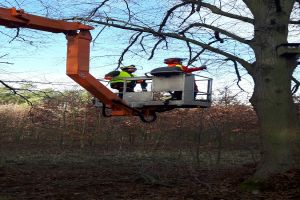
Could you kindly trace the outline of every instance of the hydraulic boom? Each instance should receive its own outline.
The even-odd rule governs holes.
[[[116,115],[120,116],[125,115],[141,115],[139,116],[147,115],[150,111],[146,109],[137,110],[129,106],[116,95],[89,73],[90,43],[92,39],[90,31],[94,29],[93,27],[76,22],[68,22],[61,20],[56,20],[29,14],[24,12],[24,10],[18,10],[15,8],[0,8],[0,25],[10,28],[27,28],[56,33],[63,33],[66,35],[67,43],[67,58],[66,71],[67,75],[88,91],[94,96],[100,100],[103,104],[108,106],[112,111],[111,115]]]

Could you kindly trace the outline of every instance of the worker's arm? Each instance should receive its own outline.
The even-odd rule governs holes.
[[[204,65],[200,67],[191,68],[185,67],[187,66],[182,66],[182,71],[186,73],[190,73],[196,71],[207,69],[206,65]]]

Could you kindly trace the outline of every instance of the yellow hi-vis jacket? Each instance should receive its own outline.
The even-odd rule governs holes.
[[[111,81],[109,82],[111,83],[124,82],[124,79],[134,77],[137,75],[131,74],[129,73],[124,71],[120,71],[119,75],[112,77]]]

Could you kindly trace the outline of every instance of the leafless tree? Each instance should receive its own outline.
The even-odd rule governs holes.
[[[241,79],[238,67],[242,67],[254,80],[254,91],[250,101],[256,111],[263,137],[264,153],[254,177],[263,179],[274,173],[282,172],[300,165],[300,141],[299,126],[296,109],[292,96],[291,81],[298,82],[293,73],[297,65],[299,53],[299,44],[290,44],[287,39],[299,31],[300,22],[299,17],[299,0],[230,0],[208,1],[201,0],[147,1],[124,0],[114,1],[105,0],[96,5],[86,17],[74,17],[73,19],[89,22],[101,28],[100,34],[103,29],[112,27],[125,30],[132,35],[128,46],[121,55],[128,53],[133,46],[140,46],[140,52],[152,58],[156,51],[160,49],[167,49],[174,45],[180,45],[185,44],[189,57],[189,65],[200,59],[214,59],[222,62],[233,61],[239,81]],[[229,65],[221,65],[225,68]]]

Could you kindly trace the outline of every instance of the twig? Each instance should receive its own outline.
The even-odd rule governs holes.
[[[0,62],[2,64],[13,64],[15,63],[5,62]]]
[[[150,35],[151,34],[148,34],[144,36],[143,35],[140,41],[140,45],[145,53],[148,54],[148,53],[145,48],[143,42],[144,38]]]
[[[93,45],[94,45],[96,40],[104,30],[107,26],[105,24],[104,26],[95,37],[93,40]]]
[[[9,54],[5,54],[1,56],[0,57],[1,58],[2,58],[8,55]]]
[[[237,62],[234,60],[229,58],[227,59],[226,60],[226,61],[230,61],[229,60],[233,62],[234,64],[235,71],[238,79],[237,84],[237,85],[244,93],[245,91],[239,84],[240,80],[241,82],[241,77],[239,72]]]
[[[33,106],[32,102],[27,99],[29,98],[27,98],[21,94],[16,91],[19,89],[14,88],[11,86],[10,86],[4,82],[5,81],[0,80],[0,83],[14,94],[20,97],[26,101],[28,105],[32,106],[31,107]]]
[[[141,34],[142,36],[143,32],[140,32],[131,42],[124,50],[121,55],[118,61],[118,67],[114,70],[118,70],[123,60],[125,54],[127,53],[131,46],[133,46],[133,44],[137,41]]]
[[[127,1],[125,0],[124,1],[124,2],[126,5],[126,7],[128,11],[128,22],[132,21],[131,20],[131,12]]]
[[[19,38],[20,28],[19,27],[15,28],[17,29],[17,33],[16,34],[9,42],[10,43],[14,41],[18,36]]]
[[[165,26],[167,21],[173,12],[173,11],[182,6],[189,4],[189,3],[184,2],[182,3],[177,5],[168,10],[167,13],[159,27],[158,31],[159,33],[162,32],[163,27]]]
[[[192,6],[191,9],[191,11],[189,15],[183,20],[179,26],[180,27],[195,13],[195,4],[190,5]]]
[[[194,57],[189,60],[187,66],[191,65],[192,63],[196,61],[196,60],[206,49],[207,48],[203,48],[200,52],[197,53]],[[214,40],[216,41],[209,42],[208,45],[210,45],[218,41],[219,40]]]
[[[101,4],[92,11],[87,18],[90,19],[91,19],[102,6],[104,6],[105,3],[109,1],[110,0],[104,0]]]
[[[154,46],[152,49],[150,56],[148,59],[149,60],[151,60],[153,58],[154,54],[155,51],[157,47],[161,42],[165,40],[165,38],[161,38]]]

